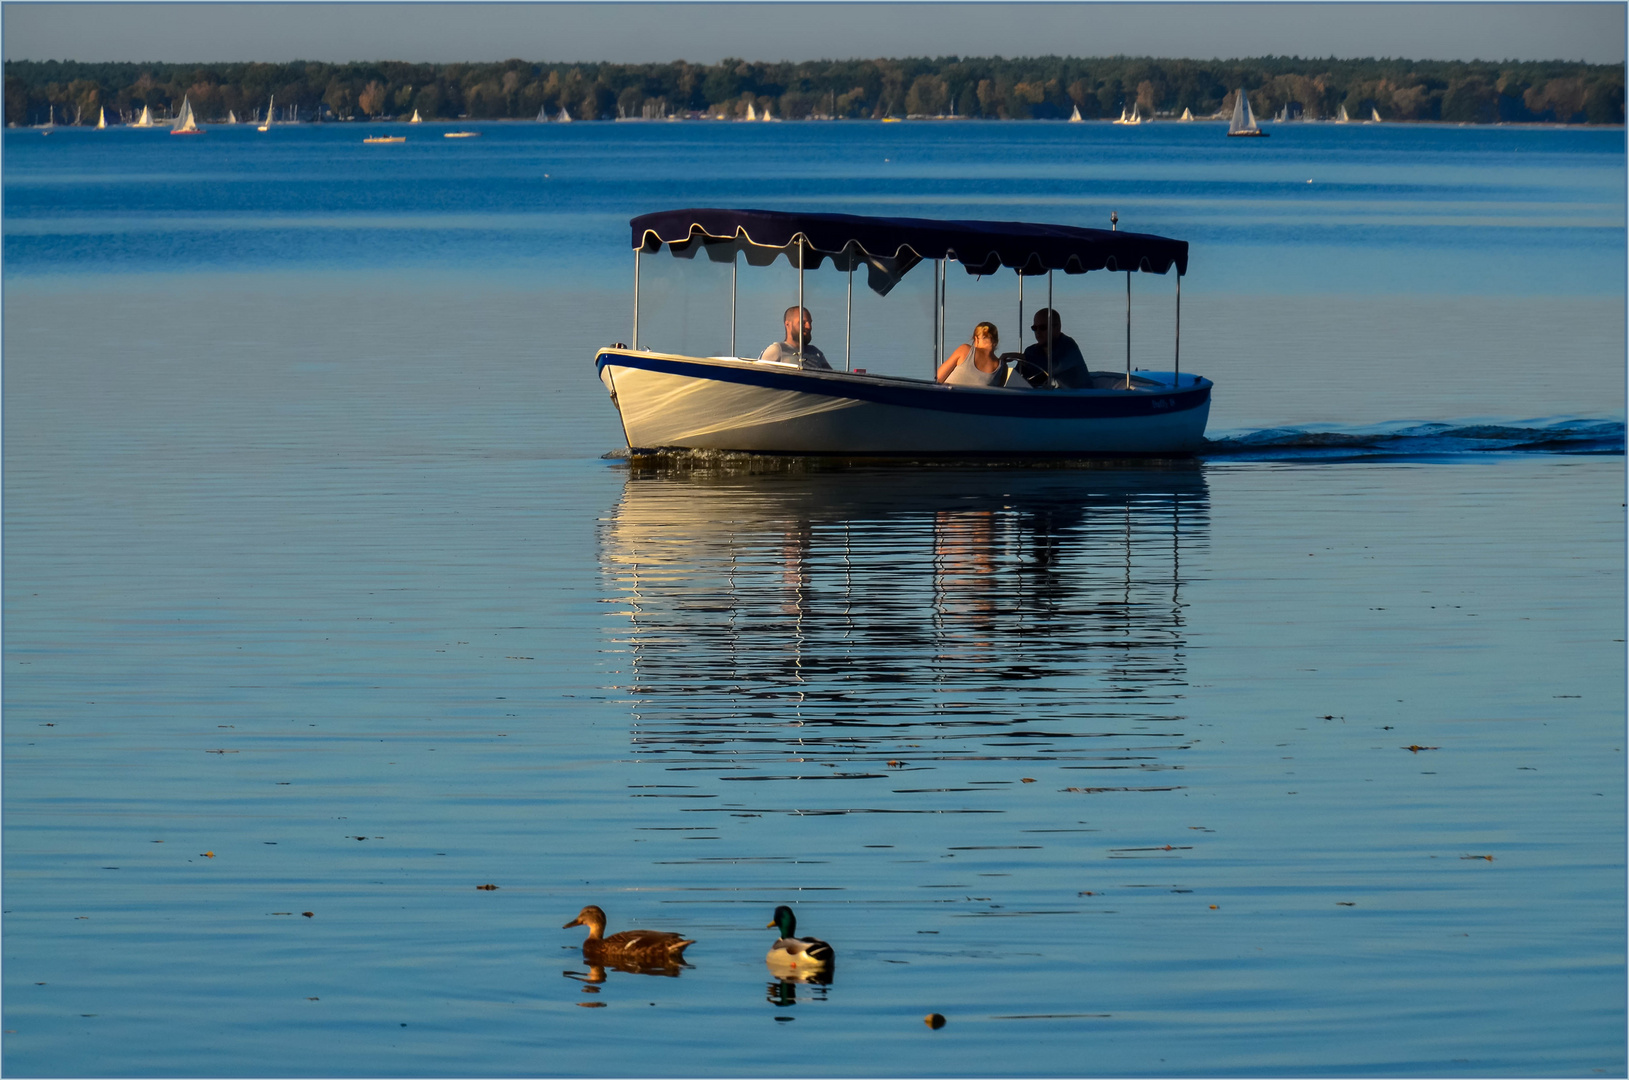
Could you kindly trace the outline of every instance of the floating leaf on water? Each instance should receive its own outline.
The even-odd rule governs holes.
[[[1411,745],[1401,748],[1408,750],[1412,753],[1417,753],[1421,751],[1438,749],[1441,747],[1433,746]]]
[[[579,1007],[590,1008],[602,1008],[607,1007],[607,1003],[600,1001],[582,1001],[576,1003]]]
[[[1037,782],[1035,778],[1023,777],[1021,779],[1021,783],[1029,784]]]
[[[497,890],[499,887],[494,884],[489,883],[476,886],[476,890],[491,891]]]
[[[942,1028],[947,1023],[946,1019],[943,1015],[936,1013],[932,1013],[924,1018],[925,1024],[931,1028],[936,1030]]]
[[[1210,910],[1219,910],[1219,905],[1213,904],[1208,906]]]
[[[301,913],[303,917],[312,918],[314,917],[314,912],[310,911],[306,911]]]
[[[1494,861],[1494,857],[1491,855],[1462,855],[1461,860],[1485,860],[1490,862]]]

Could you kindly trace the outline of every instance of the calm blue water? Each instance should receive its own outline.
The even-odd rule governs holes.
[[[407,144],[364,147],[357,126],[161,132],[7,131],[4,143],[4,1068],[10,1075],[1477,1075],[1624,1075],[1624,132],[1287,124],[1241,148],[1210,124],[483,125],[477,140],[406,127]],[[1182,364],[1217,381],[1210,452],[1191,464],[863,469],[721,459],[629,464],[591,357],[630,330],[628,217],[681,204],[765,207],[1121,224],[1193,242],[1182,298]],[[647,261],[642,342],[714,340],[729,286],[666,257]],[[619,928],[663,927],[696,939],[679,978],[588,969],[567,921],[592,902]],[[856,295],[856,364],[910,375],[926,365],[927,284],[909,279],[887,301]],[[1058,304],[1096,365],[1123,363],[1124,282],[1060,278]],[[780,902],[840,957],[831,985],[779,984],[762,961]],[[1134,281],[1134,364],[1167,368],[1174,335],[1172,281]],[[951,277],[951,320],[1016,320],[1016,283]],[[779,266],[742,285],[742,340],[770,339],[791,277]],[[841,278],[811,279],[819,344],[841,343]]]

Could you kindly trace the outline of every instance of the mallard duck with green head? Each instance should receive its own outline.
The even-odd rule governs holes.
[[[603,933],[607,922],[605,913],[598,906],[590,905],[583,908],[576,918],[562,927],[587,926],[589,934],[582,947],[584,957],[592,964],[620,967],[666,967],[683,963],[683,950],[695,942],[676,933],[651,930],[626,930],[607,937]]]
[[[775,909],[773,921],[765,926],[778,928],[780,935],[766,955],[766,962],[773,971],[799,973],[820,970],[829,970],[835,966],[835,952],[831,945],[818,939],[795,937],[796,919],[791,907],[781,905]]]

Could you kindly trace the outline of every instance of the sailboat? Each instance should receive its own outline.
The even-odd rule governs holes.
[[[758,117],[753,103],[749,102],[746,114],[746,121],[756,121]]]
[[[174,125],[171,130],[171,134],[182,134],[186,135],[203,133],[203,129],[197,126],[191,106],[189,97],[184,96],[183,105]]]
[[[537,122],[547,122],[548,118],[546,110],[546,106],[540,108],[536,118]],[[413,122],[418,122],[418,116],[416,110],[415,111]]]
[[[1339,108],[1339,110],[1336,122],[1343,124],[1351,122],[1346,108],[1343,103]]]
[[[239,122],[237,119],[233,110],[229,109],[227,121],[228,124],[236,124]]]
[[[409,123],[419,123],[423,122],[417,109],[415,108],[412,116],[409,121]]]
[[[1129,111],[1123,106],[1121,117],[1112,123],[1119,125],[1140,125],[1142,121],[1136,105],[1134,103]]]
[[[273,120],[275,98],[274,94],[269,101],[268,108],[265,119],[256,129],[260,132],[267,132]]]
[[[1246,94],[1242,89],[1238,90],[1234,109],[1229,125],[1228,136],[1244,136],[1267,137],[1268,133],[1258,127]]]
[[[1069,122],[1074,123],[1079,123],[1084,122],[1077,104],[1073,109]]]
[[[140,117],[133,123],[133,127],[149,128],[154,126],[154,122],[152,118],[149,105],[144,104]]]
[[[568,123],[572,121],[568,111],[564,106],[562,106],[559,115],[559,122]]]
[[[1376,108],[1372,104],[1371,109],[1371,122],[1376,123],[1381,123],[1382,120]]]
[[[1180,120],[1183,122],[1190,122],[1194,120],[1194,118],[1189,108],[1185,108]]]
[[[105,115],[105,107],[100,107],[99,110],[98,122],[96,126],[97,130],[102,130],[107,127]]]

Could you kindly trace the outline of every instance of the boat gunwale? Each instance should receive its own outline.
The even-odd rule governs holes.
[[[1003,387],[971,387],[879,373],[811,370],[741,358],[716,358],[609,347],[598,350],[595,370],[600,371],[609,363],[658,373],[878,404],[957,414],[1068,420],[1171,415],[1207,406],[1213,383],[1195,374],[1192,387],[1155,387],[1025,390]]]

